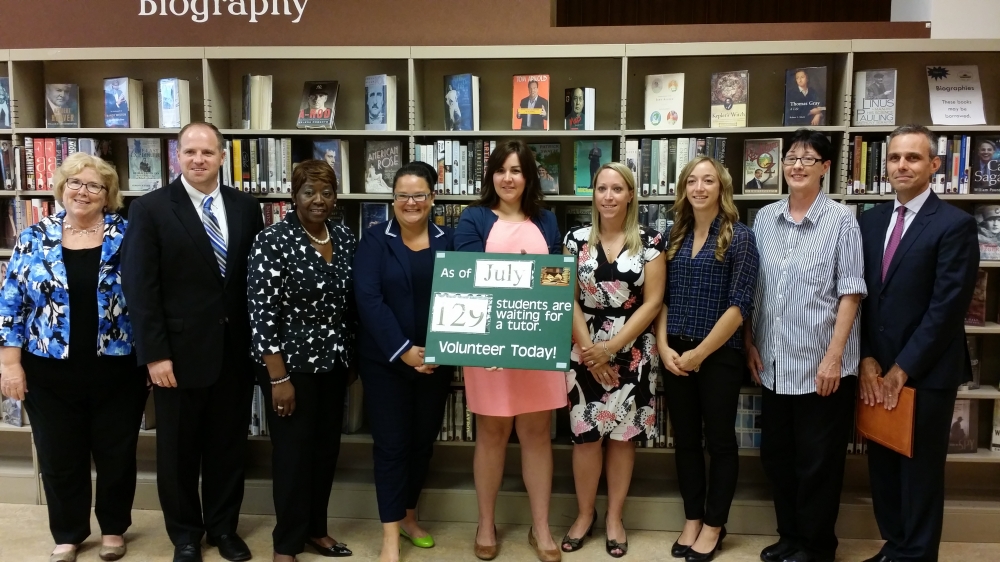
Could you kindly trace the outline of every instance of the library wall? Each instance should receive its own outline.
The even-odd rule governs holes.
[[[324,0],[233,0],[88,0],[82,3],[63,0],[0,1],[0,48],[43,48],[283,45],[287,46],[450,45],[486,45],[581,44],[666,42],[851,39],[858,38],[929,38],[929,32],[921,22],[743,24],[557,28],[553,26],[551,0],[504,0],[500,3],[477,0]]]

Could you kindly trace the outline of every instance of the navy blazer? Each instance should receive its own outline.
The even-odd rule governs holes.
[[[894,211],[892,202],[882,204],[862,214],[859,222],[864,246],[865,279],[869,292],[862,305],[861,340],[861,358],[875,357],[885,374],[896,363],[908,376],[907,387],[954,390],[961,383],[971,379],[971,367],[966,342],[964,319],[973,295],[979,263],[979,251],[976,222],[971,215],[942,201],[932,192],[902,238],[890,264],[884,284],[881,279],[882,260],[889,222]]]
[[[392,218],[389,222],[374,225],[366,230],[360,240],[355,258],[353,275],[357,308],[362,329],[358,335],[358,352],[362,358],[403,372],[417,374],[414,370],[398,358],[413,346],[412,342],[418,323],[426,324],[428,318],[414,318],[412,273],[407,250],[401,237],[399,224]],[[453,229],[429,223],[428,229],[430,247],[433,252],[453,250]]]
[[[466,252],[485,252],[485,247],[490,231],[499,218],[490,208],[480,206],[469,206],[462,213],[455,231],[455,250]],[[538,217],[531,218],[532,222],[539,228],[546,242],[550,254],[562,254],[562,238],[555,215],[550,210],[542,209]]]

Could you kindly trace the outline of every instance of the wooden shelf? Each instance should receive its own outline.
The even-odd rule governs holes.
[[[977,389],[959,389],[958,392],[957,398],[962,399],[1000,399],[1000,389],[993,386],[981,386]]]
[[[622,133],[620,130],[605,130],[588,131],[576,130],[551,130],[547,131],[529,130],[491,130],[469,131],[423,130],[415,130],[411,132],[414,137],[457,138],[506,138],[513,137],[548,138],[571,137],[621,137]]]
[[[936,133],[988,133],[1000,131],[1000,126],[992,125],[947,126],[939,125],[928,125],[927,128]],[[884,126],[862,127],[853,126],[847,128],[847,132],[860,134],[869,133],[891,133],[897,126]]]
[[[342,137],[407,137],[411,134],[409,130],[383,131],[360,130],[316,129],[270,129],[266,130],[252,129],[219,129],[224,136],[231,136],[240,137],[244,136],[269,138],[278,137],[314,136],[337,138]]]
[[[18,127],[13,129],[13,133],[23,136],[36,136],[59,137],[68,136],[77,137],[91,135],[103,135],[164,136],[176,136],[179,132],[179,128],[171,129],[149,128],[31,128]]]
[[[0,432],[31,433],[31,425],[23,426],[19,427],[0,422]]]
[[[952,463],[1000,463],[1000,452],[995,452],[985,448],[979,448],[976,453],[954,454],[947,455],[947,462]]]
[[[626,129],[623,134],[627,137],[650,137],[657,138],[669,136],[678,136],[682,137],[695,136],[752,135],[784,135],[792,133],[802,127],[775,125],[777,126],[765,126],[730,128],[693,128],[666,130]],[[819,126],[813,128],[820,131],[835,132],[845,132],[845,126]]]
[[[54,198],[54,190],[17,190],[13,192],[19,197],[26,198]]]
[[[965,330],[967,334],[1000,334],[1000,324],[993,322],[986,322],[984,326],[965,326]]]
[[[13,133],[12,129],[0,129],[0,135],[9,135],[13,134]]]
[[[5,248],[1,249],[0,250],[0,257],[2,257],[9,258],[13,253],[13,249]]]
[[[980,268],[1000,268],[1000,261],[990,261],[980,261]]]

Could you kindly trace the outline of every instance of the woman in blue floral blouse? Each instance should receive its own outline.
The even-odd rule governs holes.
[[[56,546],[49,562],[73,562],[78,545],[90,535],[91,456],[96,467],[96,515],[103,535],[100,558],[115,561],[125,555],[124,533],[131,523],[130,515],[136,486],[136,448],[139,425],[147,394],[146,379],[136,366],[131,328],[121,287],[119,251],[127,221],[117,213],[123,204],[115,169],[103,160],[78,152],[66,159],[55,175],[55,197],[66,209],[25,229],[20,234],[0,290],[0,393],[23,401],[31,420],[48,508],[50,527]]]

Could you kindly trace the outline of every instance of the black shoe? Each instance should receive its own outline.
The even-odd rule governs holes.
[[[175,545],[173,562],[202,562],[202,558],[200,545],[196,544],[184,544],[180,545]]]
[[[246,544],[237,534],[233,533],[213,538],[209,537],[206,542],[211,546],[217,546],[220,556],[232,562],[238,562],[250,560],[252,556],[250,549]]]
[[[343,543],[336,543],[332,546],[326,547],[319,543],[307,538],[305,543],[310,546],[320,555],[326,557],[347,557],[352,556],[353,552]]]
[[[797,550],[783,558],[782,562],[816,562],[816,559],[811,555],[805,551],[801,550]]]
[[[686,562],[707,562],[713,560],[717,551],[721,550],[722,543],[727,533],[724,525],[721,530],[715,546],[709,553],[700,553],[691,548],[689,550],[685,557]]]
[[[863,561],[864,562],[892,562],[891,559],[879,553],[872,557]]]
[[[779,540],[778,542],[768,546],[763,549],[760,554],[760,560],[763,562],[780,562],[789,556],[795,553],[796,549],[790,542]]]
[[[584,536],[577,538],[571,538],[568,533],[563,537],[561,544],[561,548],[563,552],[574,552],[582,548],[585,537],[591,537],[593,533],[593,529],[596,522],[597,514],[595,507],[592,520]]]
[[[671,556],[680,559],[685,558],[690,551],[690,545],[682,545],[675,541],[671,548]]]

